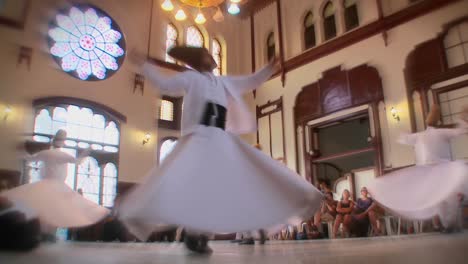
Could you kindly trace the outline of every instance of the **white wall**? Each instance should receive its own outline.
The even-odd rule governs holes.
[[[134,75],[138,69],[126,59],[120,70],[109,79],[95,82],[78,80],[61,71],[48,52],[46,36],[48,22],[53,16],[56,9],[66,1],[44,0],[33,1],[24,31],[0,26],[0,58],[0,111],[7,105],[12,106],[13,110],[8,119],[0,123],[0,168],[19,170],[20,164],[16,147],[24,139],[21,135],[25,133],[32,133],[34,118],[31,103],[36,98],[51,96],[65,96],[81,98],[101,103],[118,111],[127,117],[127,123],[122,125],[120,151],[120,181],[139,181],[154,163],[158,134],[155,122],[157,110],[157,96],[146,81],[144,97],[140,93],[132,94]],[[127,51],[135,49],[144,53],[147,49],[151,0],[129,1],[107,0],[93,0],[90,1],[108,13],[118,23],[126,38]],[[239,22],[237,18],[226,18],[226,22],[219,24],[206,24],[206,31],[215,36],[221,36],[227,50],[227,68],[229,73],[245,72],[245,64],[250,65],[246,52],[239,52],[244,47],[240,44],[248,35],[248,21]],[[154,0],[153,29],[151,55],[162,59],[164,58],[165,24],[168,16],[159,7],[159,0]],[[21,44],[33,48],[31,71],[26,70],[26,65],[15,65]],[[148,132],[152,132],[152,139],[149,144],[142,145],[143,135]]]
[[[388,46],[385,46],[382,36],[377,35],[360,42],[289,72],[286,77],[286,86],[282,87],[279,78],[272,79],[260,88],[257,92],[256,105],[263,105],[269,100],[273,100],[283,96],[284,106],[287,163],[289,167],[295,169],[296,163],[296,153],[294,137],[293,116],[294,101],[301,88],[308,84],[315,82],[321,77],[321,73],[333,67],[340,65],[346,70],[365,63],[377,68],[382,79],[385,101],[387,108],[394,107],[399,111],[401,122],[396,122],[387,110],[388,135],[390,141],[384,155],[392,167],[398,167],[414,163],[414,157],[411,149],[397,144],[394,139],[402,132],[410,132],[410,124],[404,76],[403,71],[407,55],[418,44],[433,38],[442,31],[442,25],[465,15],[468,8],[468,1],[462,1],[437,10],[427,15],[418,18],[388,31]],[[287,18],[285,24],[289,26],[286,32],[293,32],[295,27],[302,27],[296,16]],[[301,39],[297,36],[284,41],[295,47],[299,47]],[[258,23],[264,22],[255,17]]]

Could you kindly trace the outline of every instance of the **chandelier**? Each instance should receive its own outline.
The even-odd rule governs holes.
[[[179,0],[176,2],[180,2],[178,6],[174,16],[177,21],[183,21],[187,19],[187,16],[184,10],[184,5],[191,7],[198,8],[198,12],[194,20],[198,24],[205,24],[206,20],[203,10],[204,11],[212,9],[216,9],[212,19],[217,22],[221,22],[225,19],[223,13],[220,8],[220,5],[226,1],[230,1],[228,11],[231,15],[235,15],[239,14],[240,10],[238,4],[241,0]],[[168,12],[172,11],[176,9],[175,5],[173,4],[171,0],[164,0],[160,7],[164,10]]]

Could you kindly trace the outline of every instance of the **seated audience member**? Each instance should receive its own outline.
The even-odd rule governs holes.
[[[333,227],[332,238],[336,238],[340,225],[343,223],[345,216],[350,214],[353,211],[354,207],[354,203],[351,199],[349,190],[345,189],[342,194],[342,199],[338,202],[336,210],[337,214],[336,215],[335,222]],[[344,237],[344,234],[341,234],[341,237]]]
[[[377,223],[378,219],[375,211],[373,210],[376,208],[377,204],[372,201],[374,200],[367,195],[369,195],[366,186],[361,189],[361,196],[356,202],[353,210],[351,214],[345,216],[343,224],[344,231],[352,235],[360,237],[366,236],[370,223],[372,226],[376,234],[380,234],[380,229]]]
[[[319,187],[318,189],[324,194],[329,193],[327,192],[332,192],[331,188],[330,188],[328,183],[324,180],[319,180]]]
[[[25,214],[13,208],[13,204],[7,199],[0,196],[0,251],[4,250],[17,251],[24,251],[33,249],[39,245],[41,236],[40,235],[40,226],[39,221],[36,217],[29,220]]]
[[[322,202],[321,208],[314,216],[314,226],[318,228],[319,228],[322,222],[329,222],[334,220],[336,215],[337,202],[333,198],[333,193],[329,191],[325,193],[325,198]]]

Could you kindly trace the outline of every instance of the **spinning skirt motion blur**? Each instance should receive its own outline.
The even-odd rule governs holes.
[[[397,215],[410,219],[421,220],[429,219],[435,215],[439,215],[444,226],[452,223],[457,216],[460,204],[458,197],[459,194],[464,194],[468,199],[468,166],[462,161],[454,161],[452,162],[445,162],[437,164],[416,166],[404,169],[376,178],[368,187],[373,198],[382,205]]]
[[[319,207],[323,196],[315,187],[280,163],[247,144],[236,136],[215,127],[199,126],[195,132],[181,138],[174,149],[163,162],[159,168],[153,168],[143,183],[134,189],[123,199],[119,212],[120,217],[132,233],[144,241],[151,232],[173,226],[181,226],[197,232],[218,233],[231,233],[264,228],[276,228],[293,220],[311,217]]]
[[[108,209],[97,205],[75,192],[64,183],[56,180],[45,179],[35,183],[23,185],[5,192],[0,193],[0,196],[6,197],[14,203],[20,204],[26,208],[32,209],[42,222],[54,227],[80,227],[90,225],[96,223],[111,213]]]

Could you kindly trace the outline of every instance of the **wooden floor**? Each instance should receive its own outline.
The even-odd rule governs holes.
[[[198,256],[186,251],[182,243],[153,243],[149,244],[137,243],[70,243],[62,242],[55,244],[44,245],[31,253],[0,253],[0,263],[5,264],[31,263],[40,264],[89,264],[141,264],[152,263],[156,264],[165,263],[169,264],[196,263],[288,263],[329,263],[358,264],[377,263],[381,264],[394,263],[429,264],[433,263],[452,264],[468,264],[468,230],[463,233],[446,235],[436,233],[393,237],[387,237],[356,239],[328,240],[269,242],[265,245],[243,246],[226,242],[210,242],[214,252],[209,256]]]

